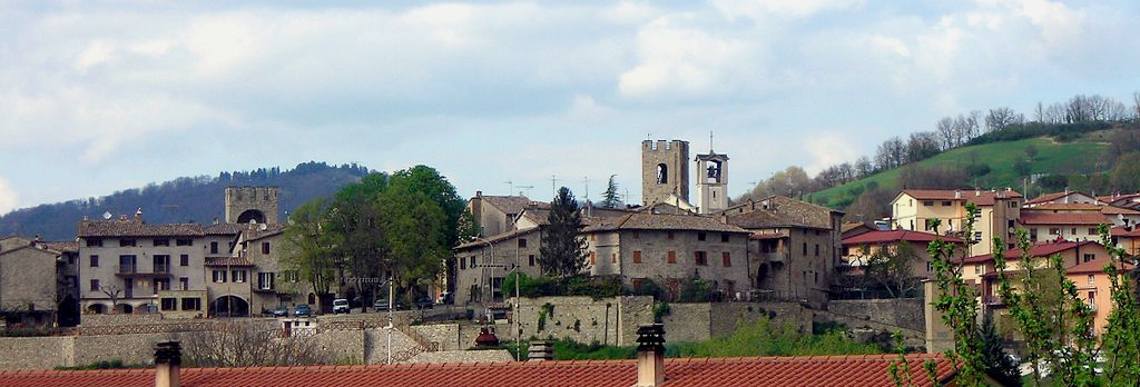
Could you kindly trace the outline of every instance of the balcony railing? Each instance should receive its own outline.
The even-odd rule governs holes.
[[[138,272],[137,269],[138,269],[137,265],[129,264],[131,265],[119,265],[117,268],[117,273],[124,274],[133,274]]]
[[[153,272],[156,273],[169,273],[170,271],[170,265],[168,264],[156,264],[155,263]]]

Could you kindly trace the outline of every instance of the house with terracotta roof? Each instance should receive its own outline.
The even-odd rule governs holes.
[[[964,241],[958,237],[936,235],[929,233],[905,230],[876,230],[843,239],[843,258],[845,265],[851,268],[861,268],[867,265],[870,258],[884,249],[897,251],[902,244],[908,245],[915,256],[911,266],[911,272],[915,278],[930,278],[932,273],[931,258],[927,250],[930,243],[938,239],[964,247]]]
[[[535,202],[524,196],[504,196],[484,195],[482,191],[477,191],[474,197],[468,200],[467,207],[480,226],[480,236],[485,237],[497,235],[511,231],[514,227],[517,216],[526,208],[544,205],[548,207],[546,203]]]
[[[341,366],[218,368],[183,368],[179,345],[175,342],[158,343],[153,369],[98,370],[94,371],[0,371],[0,378],[6,386],[16,387],[49,385],[59,387],[82,386],[154,387],[304,386],[492,386],[517,387],[550,386],[572,387],[581,386],[698,387],[709,386],[887,386],[893,384],[889,370],[891,364],[901,364],[897,355],[705,358],[666,359],[664,355],[664,332],[656,339],[648,339],[643,325],[639,330],[636,360],[597,360],[553,361],[537,357],[529,361],[455,364],[417,364]],[[915,386],[954,385],[958,375],[951,361],[941,354],[912,354],[904,356],[909,368],[898,365],[900,377],[913,381]],[[933,363],[933,381],[923,365],[928,362]]]
[[[1025,202],[1025,207],[1031,208],[1046,204],[1081,204],[1104,205],[1099,199],[1091,195],[1078,191],[1072,191],[1067,190],[1060,192],[1046,193]]]
[[[892,228],[933,233],[935,220],[941,223],[938,232],[948,234],[960,234],[966,224],[966,203],[974,203],[980,212],[974,226],[974,235],[960,235],[964,238],[972,238],[977,241],[990,241],[995,237],[1010,238],[1019,218],[1023,198],[1021,194],[1011,189],[1007,188],[1003,190],[950,190],[904,189],[891,201],[892,217]],[[988,254],[993,247],[989,243],[977,243],[970,246],[970,255]]]
[[[1111,229],[1110,233],[1112,241],[1115,245],[1125,249],[1125,252],[1130,255],[1135,256],[1140,255],[1140,228],[1134,227],[1116,226]]]
[[[1045,263],[1045,259],[1057,255],[1061,256],[1064,266],[1069,269],[1085,263],[1096,261],[1104,261],[1108,259],[1108,253],[1104,246],[1096,242],[1090,241],[1066,241],[1061,239],[1054,241],[1031,246],[1028,255],[1032,258],[1036,268],[1042,267]],[[994,264],[994,258],[992,254],[987,254],[965,258],[962,262],[964,267],[962,275],[964,280],[977,286],[982,299],[982,305],[984,309],[1004,309],[1005,305],[998,293],[997,274]],[[1026,263],[1021,260],[1022,250],[1017,248],[1005,251],[1004,256],[1007,262],[1007,273],[1024,269]]]
[[[832,276],[840,262],[841,242],[842,212],[784,196],[774,195],[759,200],[749,199],[716,214],[723,222],[742,228],[751,232],[748,248],[749,262],[755,289],[778,298],[810,302],[818,306],[828,302]]]
[[[1122,226],[1135,225],[1140,219],[1140,211],[1131,209],[1105,205],[1082,203],[1046,203],[1022,210],[1019,224],[1028,230],[1031,241],[1063,239],[1070,240],[1099,240],[1098,226],[1105,224],[1111,226]]]
[[[1109,316],[1113,307],[1111,296],[1111,279],[1104,269],[1112,262],[1107,259],[1098,259],[1091,261],[1085,262],[1067,269],[1065,276],[1077,286],[1079,296],[1092,308],[1094,315],[1093,327],[1096,334],[1102,333],[1107,325]],[[1119,272],[1124,273],[1126,278],[1135,278],[1130,275],[1135,269],[1135,265],[1118,261],[1115,266]]]

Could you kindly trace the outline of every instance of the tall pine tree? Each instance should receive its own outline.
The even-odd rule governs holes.
[[[562,278],[578,275],[586,267],[584,251],[587,246],[585,239],[579,236],[579,232],[582,225],[578,204],[570,190],[566,187],[561,187],[553,201],[548,219],[549,224],[542,238],[542,246],[540,250],[540,265],[545,274]]]
[[[618,186],[614,179],[616,175],[611,175],[609,178],[607,188],[602,194],[603,200],[601,203],[601,207],[612,208],[618,208],[622,203],[622,199],[618,191]]]

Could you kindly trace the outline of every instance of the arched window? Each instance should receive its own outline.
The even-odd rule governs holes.
[[[663,163],[657,165],[657,184],[668,184],[668,167]]]

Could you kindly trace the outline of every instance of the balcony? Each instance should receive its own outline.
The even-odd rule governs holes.
[[[989,295],[983,296],[983,303],[987,306],[999,307],[1006,306],[1000,295],[994,295]]]
[[[155,263],[153,272],[157,274],[166,274],[170,273],[170,265],[168,264],[156,264]]]
[[[121,277],[167,277],[171,276],[169,265],[156,265],[153,271],[149,272],[141,271],[138,265],[118,265],[114,267],[115,275]]]
[[[131,265],[120,265],[116,266],[116,273],[121,274],[133,274],[137,273],[137,269],[138,269],[137,265],[129,264]]]

